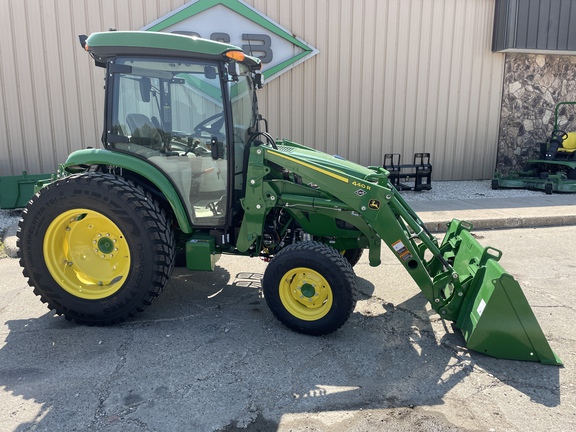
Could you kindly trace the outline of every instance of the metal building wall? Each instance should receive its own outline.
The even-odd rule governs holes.
[[[77,36],[114,27],[121,29],[137,29],[182,5],[186,1],[146,0],[3,0],[3,10],[0,16],[0,126],[0,176],[19,175],[24,169],[29,173],[52,173],[71,151],[89,146],[98,146],[102,128],[103,90],[103,69],[95,68],[90,58],[81,48]]]
[[[245,0],[251,5],[320,50],[319,54],[269,83],[261,93],[261,110],[270,123],[272,135],[292,139],[367,165],[381,165],[384,153],[399,152],[406,163],[414,152],[427,151],[431,153],[435,180],[490,178],[495,165],[503,72],[504,56],[490,51],[494,8],[493,0]],[[52,172],[71,150],[98,145],[102,122],[103,71],[96,68],[78,44],[77,34],[99,31],[114,27],[120,30],[137,30],[188,2],[184,0],[4,0],[5,9],[0,18],[0,90],[0,175],[18,175],[23,169],[31,173]]]
[[[576,31],[573,25],[576,15],[576,3],[572,0],[496,0],[494,35],[493,46],[493,51],[522,52],[529,52],[542,51],[548,54],[574,54],[576,50]]]

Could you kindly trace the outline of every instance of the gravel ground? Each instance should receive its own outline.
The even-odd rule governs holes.
[[[521,189],[507,189],[491,190],[491,180],[485,180],[481,181],[442,181],[432,182],[432,189],[428,191],[415,192],[413,191],[407,191],[401,192],[407,201],[428,201],[465,199],[484,198],[503,198],[533,196],[540,196],[544,193],[541,191],[532,191]],[[0,235],[8,227],[18,222],[20,210],[0,210]]]
[[[491,187],[491,180],[481,180],[477,181],[432,181],[432,189],[428,191],[422,191],[418,192],[410,191],[401,192],[407,201],[448,200],[486,198],[505,198],[518,197],[541,196],[545,192],[522,189],[503,189],[493,190]]]
[[[0,240],[2,240],[2,235],[5,229],[12,225],[17,224],[19,219],[21,210],[0,210]]]

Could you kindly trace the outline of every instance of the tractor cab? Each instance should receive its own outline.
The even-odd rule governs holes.
[[[179,35],[153,34],[154,40],[165,46],[161,53],[155,48],[137,46],[148,34],[144,32],[137,33],[110,32],[92,35],[86,45],[98,64],[107,68],[105,119],[105,126],[102,140],[106,149],[145,159],[165,175],[176,189],[193,227],[221,228],[230,223],[234,206],[242,197],[245,175],[244,156],[248,143],[258,128],[257,116],[255,72],[260,68],[260,60],[245,55],[234,46]],[[112,37],[115,44],[124,44],[120,49],[111,44]]]

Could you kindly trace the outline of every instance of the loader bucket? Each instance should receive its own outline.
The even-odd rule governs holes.
[[[456,322],[456,327],[460,328],[467,343],[467,348],[498,358],[517,360],[538,361],[544,364],[555,365],[563,365],[562,361],[552,350],[518,282],[509,274],[502,267],[497,261],[501,256],[501,252],[493,248],[481,246],[468,230],[472,225],[460,226],[461,222],[453,221],[443,243],[454,244],[453,268],[461,277],[466,277],[470,280]]]

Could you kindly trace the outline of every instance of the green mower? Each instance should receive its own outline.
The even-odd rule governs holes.
[[[521,188],[537,190],[543,190],[547,195],[556,192],[576,192],[576,131],[567,132],[559,128],[559,116],[560,108],[564,105],[576,105],[576,102],[560,102],[555,109],[555,118],[554,129],[549,139],[544,143],[540,143],[539,159],[528,160],[523,170],[518,172],[512,172],[506,177],[497,172],[492,180],[492,188]]]

